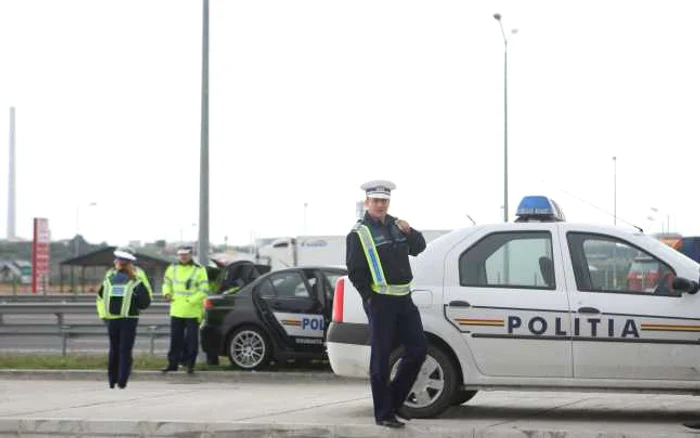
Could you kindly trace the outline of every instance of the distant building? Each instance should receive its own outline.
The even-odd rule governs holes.
[[[31,262],[24,260],[0,260],[0,283],[8,283],[31,284]]]

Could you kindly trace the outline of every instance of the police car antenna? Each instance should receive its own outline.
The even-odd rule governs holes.
[[[476,223],[469,214],[466,214],[467,218],[471,221],[474,226],[476,225]]]
[[[598,210],[611,217],[616,216],[608,211],[586,200],[563,189],[558,188],[558,190]],[[641,227],[623,219],[617,214],[617,219],[637,229],[640,233],[644,233],[644,231]],[[544,180],[540,180],[541,182],[546,183]]]

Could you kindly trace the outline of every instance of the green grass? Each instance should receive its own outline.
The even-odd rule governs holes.
[[[103,370],[107,368],[107,354],[70,354],[65,356],[57,355],[13,354],[0,354],[0,369],[26,369],[59,370]],[[296,365],[292,363],[276,363],[269,366],[264,370],[269,371],[329,371],[330,367],[326,361],[313,361],[315,362]],[[133,370],[158,370],[167,366],[167,360],[165,356],[152,356],[148,354],[135,354],[133,358]],[[220,365],[207,365],[201,356],[195,368],[200,371],[211,370],[215,371],[236,370],[225,357],[220,357]]]
[[[106,369],[107,365],[107,354],[97,355],[79,355],[75,354],[63,356],[59,355],[10,354],[0,354],[0,369],[49,369],[60,370],[77,369],[81,370],[98,369]],[[155,370],[163,368],[167,365],[167,359],[163,356],[153,356],[146,354],[138,354],[134,356],[133,368],[139,370]],[[218,366],[212,366],[204,364],[198,364],[196,369],[203,370],[219,370],[232,369],[227,360]]]

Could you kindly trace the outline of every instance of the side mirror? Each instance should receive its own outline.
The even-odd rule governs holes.
[[[689,280],[685,278],[681,277],[677,277],[673,279],[672,285],[673,289],[680,292],[684,292],[689,294],[693,294],[697,293],[700,288],[700,285],[695,281]]]

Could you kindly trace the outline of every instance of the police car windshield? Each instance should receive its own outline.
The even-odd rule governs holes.
[[[674,258],[678,259],[682,259],[684,263],[693,263],[700,271],[700,265],[694,260],[690,258],[684,254],[672,248],[668,245],[655,238],[645,234],[639,233],[635,235],[638,236],[646,242],[653,246],[655,251],[659,251],[657,253],[670,260]]]

